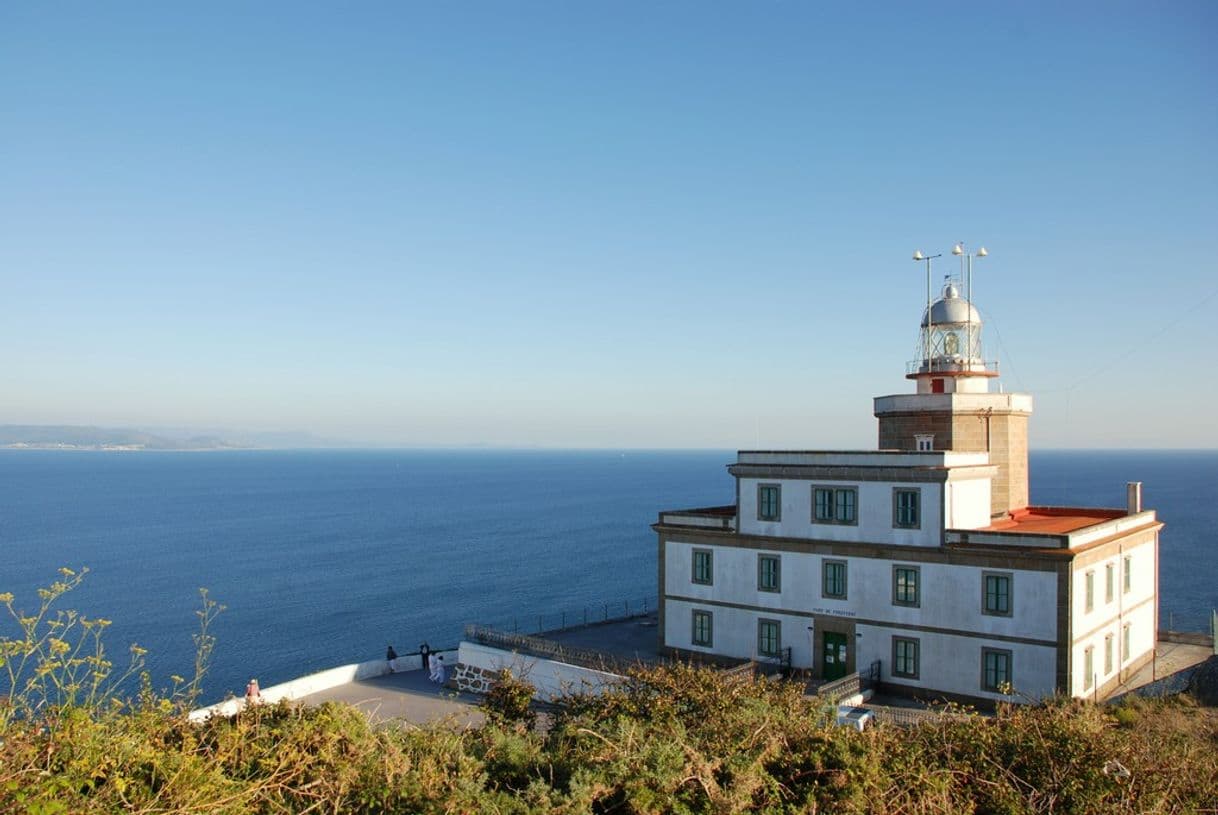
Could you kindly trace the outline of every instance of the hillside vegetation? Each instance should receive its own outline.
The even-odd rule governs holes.
[[[830,725],[828,711],[788,682],[728,680],[718,673],[680,665],[634,674],[625,685],[600,697],[575,697],[539,731],[522,697],[527,687],[507,676],[488,704],[489,723],[477,730],[403,726],[374,727],[355,709],[335,704],[306,709],[284,704],[255,707],[237,717],[193,725],[186,720],[193,679],[162,695],[147,688],[125,702],[106,692],[111,675],[103,652],[95,663],[88,648],[74,650],[67,616],[21,616],[23,635],[0,640],[12,696],[0,712],[0,812],[27,813],[584,813],[811,812],[876,813],[1075,813],[1213,812],[1218,800],[1218,715],[1184,697],[1111,709],[1075,701],[1002,709],[996,717],[947,718],[911,729],[883,725],[862,733]],[[47,593],[53,600],[79,578],[67,576]],[[210,647],[205,625],[216,607],[204,604],[201,646]]]

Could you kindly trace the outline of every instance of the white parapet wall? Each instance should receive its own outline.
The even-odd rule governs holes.
[[[291,701],[345,684],[398,672],[419,670],[423,667],[420,654],[401,656],[393,662],[392,671],[388,660],[381,659],[349,664],[321,671],[283,683],[260,689],[260,703],[274,703],[284,700]],[[233,716],[242,710],[248,702],[244,697],[233,697],[218,703],[192,711],[188,718],[193,722],[201,722],[212,716]],[[447,662],[456,658],[458,651],[454,649],[434,652],[445,657]]]
[[[497,648],[477,643],[462,641],[459,646],[456,671],[453,678],[460,690],[475,693],[485,693],[494,681],[495,676],[505,669],[534,686],[536,699],[546,701],[555,701],[567,695],[581,693],[598,693],[606,687],[622,681],[623,677],[616,674]]]

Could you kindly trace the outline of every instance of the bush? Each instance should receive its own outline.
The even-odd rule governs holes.
[[[1115,710],[1076,700],[1003,708],[995,717],[944,717],[907,730],[883,723],[863,733],[834,726],[826,708],[792,682],[729,679],[713,671],[678,665],[632,672],[623,684],[596,696],[571,697],[545,733],[533,729],[532,688],[522,678],[503,673],[483,704],[489,719],[482,728],[372,726],[356,708],[332,703],[310,708],[281,704],[252,706],[237,716],[190,724],[180,703],[143,685],[136,697],[60,698],[55,681],[33,683],[33,697],[15,691],[15,713],[0,718],[0,813],[390,813],[394,812],[619,813],[1085,813],[1201,812],[1218,800],[1218,711],[1199,707],[1189,699],[1135,700]],[[6,645],[6,658],[25,654],[31,641],[22,634],[23,651]],[[59,666],[62,645],[46,651]]]
[[[500,724],[519,724],[531,730],[536,722],[536,713],[532,706],[535,690],[534,686],[523,679],[517,677],[508,669],[501,669],[481,703],[482,708],[493,722]]]

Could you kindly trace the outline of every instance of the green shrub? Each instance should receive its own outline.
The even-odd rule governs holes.
[[[479,729],[461,731],[449,725],[375,727],[355,708],[332,703],[306,708],[284,703],[250,707],[237,716],[191,724],[178,694],[157,694],[145,683],[134,697],[60,696],[55,679],[28,684],[30,664],[39,664],[35,646],[16,692],[12,709],[0,721],[0,813],[465,813],[797,813],[1080,813],[1205,812],[1218,800],[1218,711],[1197,706],[1187,698],[1136,700],[1114,709],[1074,700],[1002,708],[995,717],[944,717],[909,729],[883,724],[862,733],[834,726],[825,706],[794,683],[725,679],[721,673],[680,665],[632,672],[623,684],[599,695],[572,697],[543,733],[532,728],[529,683],[507,674],[485,705],[489,721]],[[51,661],[61,668],[62,647],[44,648]],[[32,642],[24,626],[21,635],[3,642]],[[6,659],[24,654],[6,645]]]
[[[530,730],[535,725],[536,713],[532,706],[535,690],[534,686],[525,680],[515,676],[511,670],[507,668],[500,670],[481,702],[481,707],[493,722],[501,724],[519,724]]]

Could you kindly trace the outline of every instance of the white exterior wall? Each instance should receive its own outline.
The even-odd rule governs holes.
[[[665,640],[667,644],[695,652],[762,661],[768,659],[757,655],[758,623],[760,619],[780,621],[780,648],[792,648],[792,664],[797,667],[805,667],[809,664],[811,651],[807,627],[813,623],[808,617],[782,613],[778,611],[751,611],[683,601],[670,600],[665,607]],[[712,647],[695,646],[692,642],[692,613],[695,609],[713,613],[713,636]]]
[[[756,657],[759,619],[772,619],[781,622],[781,647],[791,647],[794,667],[811,667],[814,663],[808,629],[818,615],[856,620],[855,665],[860,668],[879,658],[886,680],[965,695],[1002,698],[981,689],[981,648],[988,647],[1011,651],[1015,691],[1034,698],[1052,693],[1056,680],[1057,578],[1054,572],[1010,570],[886,559],[783,552],[697,544],[669,540],[665,548],[665,643],[672,647],[745,659]],[[983,615],[983,573],[993,571],[1012,575],[1012,616]],[[919,639],[920,676],[918,680],[891,677],[892,636]],[[920,607],[909,607],[893,604],[893,566],[917,566],[920,579]],[[847,561],[847,598],[843,600],[822,597],[822,565],[825,560]],[[763,554],[780,558],[781,592],[768,592],[757,589],[757,558]],[[692,612],[696,609],[713,613],[713,642],[710,648],[692,645]],[[692,583],[693,550],[704,549],[712,552],[713,584]],[[989,637],[1013,637],[1045,641],[1045,645],[1018,643]],[[903,625],[943,629],[939,633],[899,627]],[[957,635],[953,630],[982,636]]]
[[[1071,666],[1070,689],[1072,695],[1085,696],[1112,679],[1128,663],[1146,654],[1155,647],[1157,636],[1155,628],[1156,596],[1156,539],[1152,536],[1145,542],[1072,571],[1072,620],[1075,639],[1071,646]],[[1105,671],[1105,638],[1111,635],[1114,639],[1114,655],[1112,671]],[[1115,590],[1112,602],[1106,600],[1106,568],[1109,564],[1114,567]],[[1086,609],[1086,582],[1088,573],[1094,573],[1094,607],[1089,613]],[[1092,648],[1094,683],[1089,685],[1085,670],[1085,653],[1088,648]],[[1125,624],[1131,625],[1131,640],[1129,654],[1123,653],[1122,629]],[[1127,555],[1131,559],[1130,568],[1131,586],[1129,592],[1124,591],[1124,559]]]
[[[1053,694],[1056,680],[1056,651],[1054,647],[961,636],[859,625],[856,632],[863,636],[856,637],[857,666],[865,666],[877,659],[881,661],[881,681],[931,688],[942,692],[1002,700],[1010,697],[982,690],[982,648],[1006,649],[1012,653],[1012,684],[1014,695],[1036,699]],[[919,676],[917,680],[892,675],[893,636],[919,640]]]
[[[1056,641],[1056,576],[1053,572],[992,570],[977,567],[873,558],[770,551],[669,541],[665,548],[665,594],[707,603],[723,602],[760,608],[916,625],[996,635]],[[1012,575],[1012,617],[983,615],[983,573],[991,571]],[[916,566],[920,573],[920,608],[895,605],[892,600],[893,566]],[[843,600],[822,597],[822,564],[824,560],[845,560],[847,564],[847,598]],[[781,592],[768,592],[757,589],[757,560],[759,553],[780,557]],[[713,585],[692,583],[693,549],[707,549],[713,551]],[[681,629],[676,640],[666,640],[670,646],[687,647],[693,631]],[[730,656],[749,657],[752,652],[734,652]],[[728,654],[717,642],[715,651]]]
[[[883,540],[897,545],[918,546],[940,546],[942,526],[940,483],[924,483],[774,479],[743,477],[739,480],[739,505],[738,526],[742,533],[761,536],[799,538],[854,542]],[[857,489],[857,525],[812,523],[814,486],[847,487]],[[919,529],[893,528],[893,492],[894,488],[918,489],[921,493],[921,521]],[[760,484],[781,484],[781,516],[778,522],[758,521],[758,488]],[[989,498],[986,494],[986,516],[988,524]]]
[[[991,501],[992,483],[990,478],[974,478],[963,480],[949,480],[946,484],[945,509],[946,527],[954,529],[976,529],[988,526],[991,522]]]

